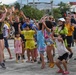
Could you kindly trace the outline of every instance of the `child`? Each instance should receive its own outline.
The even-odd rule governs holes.
[[[67,62],[66,64],[69,53],[68,55],[68,51],[65,46],[62,38],[61,39],[61,35],[57,35],[59,36],[56,38],[54,38],[55,42],[56,42],[56,46],[58,51],[59,56],[57,60],[56,59],[56,64],[59,69],[57,72],[58,73],[69,74],[68,70],[67,69]],[[62,63],[65,69],[65,70],[64,72],[60,65],[60,63]]]
[[[25,46],[26,47],[28,60],[25,62],[32,62],[33,64],[34,60],[34,54],[35,44],[34,37],[35,31],[33,29],[32,31],[29,24],[26,24],[26,25],[23,31],[20,30],[20,24],[19,27],[19,32],[24,35],[25,39],[26,39]],[[32,56],[32,61],[30,60],[30,56]]]
[[[44,28],[45,28],[44,33],[45,41],[47,46],[46,50],[48,59],[49,65],[49,67],[53,68],[54,66],[54,62],[53,58],[52,51],[54,48],[53,44],[54,44],[51,38],[52,33],[50,28],[52,28],[48,25],[50,24],[51,26],[51,24],[48,20],[46,24],[46,22],[47,21],[43,22]]]
[[[44,69],[45,68],[44,55],[44,54],[46,47],[44,36],[43,32],[44,34],[44,25],[42,24],[41,26],[39,23],[38,28],[39,30],[37,32],[37,44],[38,50],[40,54],[41,62],[42,66],[41,64],[41,69]]]
[[[22,40],[19,33],[16,33],[15,39],[14,40],[14,44],[16,57],[16,61],[18,64],[18,56],[21,56],[22,52]],[[23,60],[22,58],[22,62],[25,62]]]
[[[54,47],[54,43],[52,39],[51,40],[51,36],[52,34],[51,29],[47,28],[47,26],[45,26],[46,29],[45,30],[44,37],[45,35],[45,40],[47,47],[47,51],[46,49],[48,61],[49,63],[49,67],[52,68],[54,67],[54,62],[52,52],[52,49],[54,54],[54,49],[53,51]]]

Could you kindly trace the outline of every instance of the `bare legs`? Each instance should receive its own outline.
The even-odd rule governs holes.
[[[3,62],[4,58],[4,40],[2,38],[0,41],[0,63]]]
[[[53,68],[54,66],[54,62],[52,52],[53,46],[51,45],[52,46],[47,46],[47,54],[49,61],[49,67]]]

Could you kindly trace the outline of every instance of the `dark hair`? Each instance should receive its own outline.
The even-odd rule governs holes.
[[[19,32],[15,32],[15,36],[21,33],[19,33]]]
[[[63,30],[65,26],[65,22],[63,22],[62,27],[61,31],[62,30]]]
[[[45,21],[46,26],[51,29],[53,29],[51,28],[55,25],[53,23],[49,21]],[[39,23],[39,28],[41,31],[42,27],[42,23]]]
[[[47,27],[51,29],[53,29],[51,28],[55,25],[53,23],[49,21],[45,21]]]
[[[29,27],[31,30],[30,24],[26,24],[26,27],[24,28]]]
[[[25,17],[30,19],[30,17],[28,16]]]
[[[39,30],[42,30],[42,23],[39,23]]]

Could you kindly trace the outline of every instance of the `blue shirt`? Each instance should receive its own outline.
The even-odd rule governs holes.
[[[37,33],[37,39],[38,51],[45,51],[45,47],[46,47],[44,36],[42,30],[38,30]]]
[[[26,23],[25,22],[22,26],[23,30],[26,26]],[[29,24],[32,29],[33,24]]]

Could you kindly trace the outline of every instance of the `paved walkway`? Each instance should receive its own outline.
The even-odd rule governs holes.
[[[44,69],[40,69],[40,66],[42,65],[35,63],[26,63],[26,59],[24,63],[21,63],[21,61],[18,63],[15,62],[15,58],[14,51],[13,43],[14,41],[13,40],[9,40],[9,43],[10,47],[13,57],[14,58],[10,60],[9,57],[7,50],[5,48],[5,52],[6,64],[6,68],[7,66],[6,70],[2,69],[1,68],[0,66],[0,75],[63,75],[61,74],[57,74],[56,71],[58,70],[56,66],[54,68],[50,68],[48,67],[48,63],[46,63],[46,68]],[[70,74],[68,75],[76,75],[76,60],[72,60],[74,59],[75,56],[76,58],[76,50],[75,52],[76,47],[73,47],[74,56],[73,57],[70,61],[68,65],[68,70],[69,68]],[[56,53],[55,60],[57,57],[57,51]],[[45,60],[46,62],[46,59]]]

